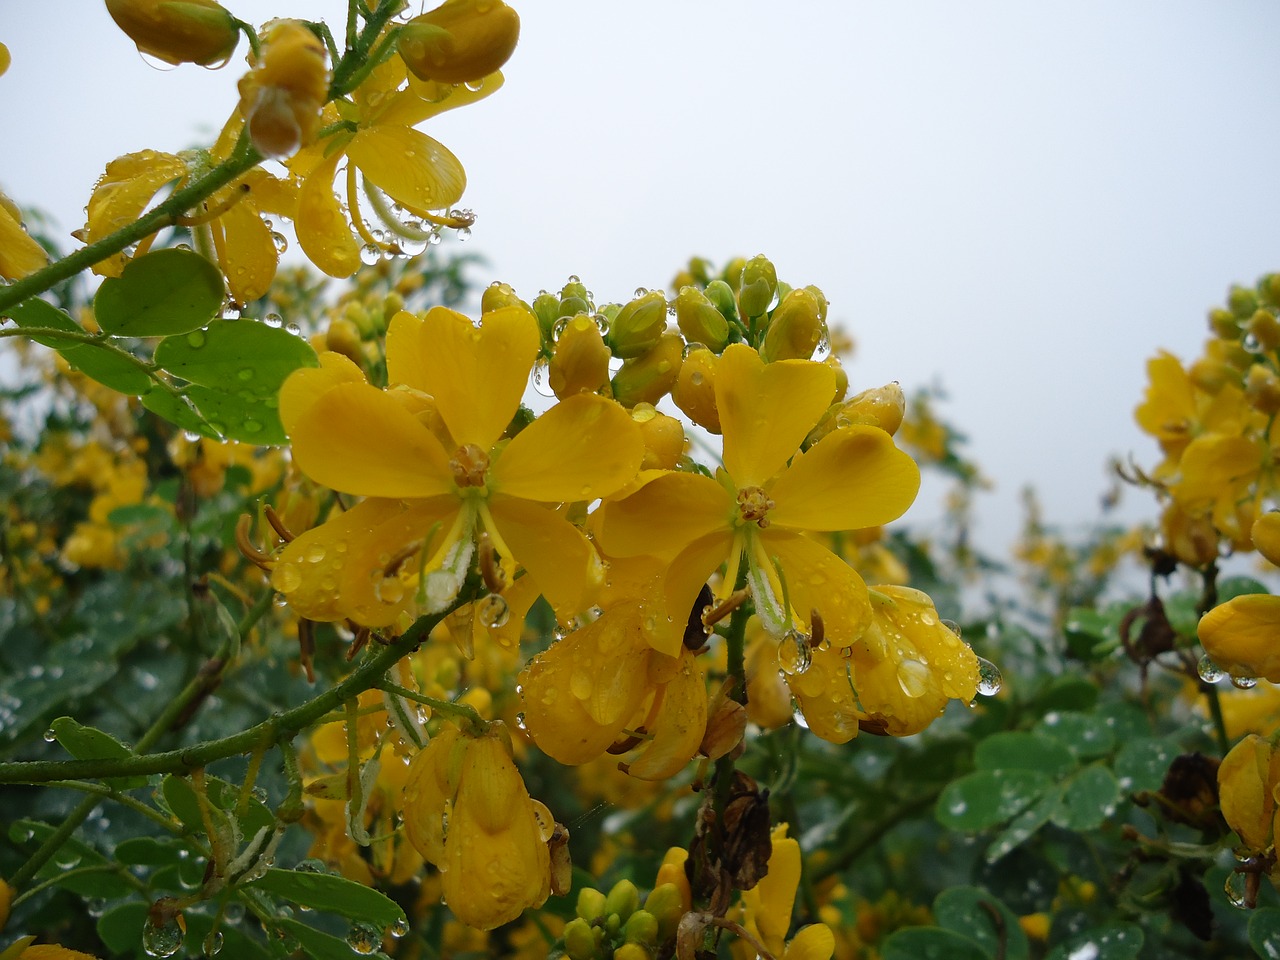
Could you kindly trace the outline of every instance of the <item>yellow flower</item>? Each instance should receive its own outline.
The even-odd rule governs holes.
[[[285,546],[272,580],[281,592],[335,593],[324,618],[335,612],[373,626],[393,623],[416,591],[424,611],[443,610],[457,594],[481,536],[492,546],[510,583],[520,563],[555,609],[567,619],[583,609],[596,554],[584,534],[550,507],[608,496],[633,480],[643,454],[643,442],[629,415],[614,402],[592,394],[563,400],[507,441],[503,436],[516,412],[540,344],[535,317],[521,306],[508,306],[484,315],[479,329],[461,314],[438,306],[422,319],[403,311],[394,317],[387,334],[387,369],[393,389],[383,391],[369,385],[358,368],[340,354],[322,354],[321,367],[294,372],[281,390],[279,414],[292,440],[295,462],[310,478],[336,490],[372,498]]]
[[[106,0],[108,13],[124,33],[135,42],[140,52],[150,55],[170,64],[189,62],[207,66],[219,66],[228,60],[238,41],[239,29],[237,20],[214,0]]]
[[[18,279],[32,273],[46,265],[49,259],[47,252],[25,230],[20,209],[4,194],[0,192],[0,278],[8,280]]]
[[[1213,662],[1234,676],[1263,677],[1274,683],[1280,682],[1280,645],[1275,644],[1280,627],[1280,595],[1250,594],[1236,597],[1213,608],[1200,619],[1197,632],[1200,642]]]
[[[815,923],[802,928],[789,943],[784,940],[790,927],[794,900],[801,874],[801,854],[798,842],[786,836],[788,825],[784,823],[776,826],[771,833],[771,850],[766,874],[752,889],[742,891],[741,896],[744,912],[743,926],[780,960],[829,960],[835,948],[834,934],[824,923]]]
[[[321,111],[327,99],[329,79],[325,46],[319,38],[299,20],[273,21],[266,34],[260,58],[238,84],[240,96],[239,111],[245,121],[251,143],[266,157],[286,158],[313,141],[320,125]]]
[[[1258,853],[1270,849],[1275,835],[1277,807],[1274,792],[1280,784],[1280,753],[1268,739],[1251,734],[1239,742],[1225,757],[1219,767],[1218,778],[1221,811],[1229,826],[1237,833],[1248,850]]]
[[[398,50],[407,67],[420,79],[452,83],[475,81],[500,69],[510,57],[518,41],[520,21],[517,12],[499,0],[447,0],[442,5],[409,21],[402,29],[398,41]]]
[[[634,494],[604,506],[600,542],[609,556],[653,555],[670,562],[662,590],[644,621],[650,643],[669,656],[678,651],[686,618],[703,584],[719,566],[728,563],[721,587],[722,597],[732,590],[743,563],[760,620],[772,635],[798,643],[812,635],[812,610],[820,613],[827,638],[839,648],[854,642],[870,622],[871,613],[865,585],[851,567],[802,532],[853,529],[881,524],[899,516],[913,501],[919,482],[919,470],[884,431],[864,425],[834,431],[803,454],[796,454],[802,441],[830,404],[834,386],[834,371],[822,364],[796,359],[765,365],[753,349],[737,343],[729,347],[718,362],[715,377],[716,404],[724,436],[724,466],[715,479],[689,473],[665,473],[648,479]]]
[[[484,736],[470,737],[447,724],[412,761],[403,795],[405,826],[410,840],[423,856],[440,869],[444,897],[458,921],[487,931],[515,919],[526,908],[540,906],[550,894],[550,859],[547,842],[554,824],[546,807],[530,798],[512,759],[502,724],[494,724]]]
[[[5,44],[0,43],[0,77],[8,70],[11,63],[11,57],[10,52]]]

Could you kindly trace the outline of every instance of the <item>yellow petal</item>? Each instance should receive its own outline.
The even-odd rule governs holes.
[[[447,769],[454,753],[454,747],[460,738],[458,728],[446,722],[411,762],[403,791],[401,808],[403,812],[406,835],[415,849],[429,862],[438,865],[444,862],[445,856],[444,814],[453,797],[453,791]]]
[[[448,455],[436,437],[391,396],[367,384],[351,382],[336,385],[314,400],[295,420],[291,437],[295,462],[311,479],[333,489],[364,496],[403,498],[427,497],[454,491]]]
[[[247,303],[262,297],[269,289],[277,268],[278,254],[269,229],[259,215],[257,209],[246,201],[241,201],[228,210],[212,225],[223,232],[222,253],[225,258],[221,264],[232,296],[240,303]]]
[[[1250,594],[1236,597],[1215,607],[1202,617],[1198,626],[1199,639],[1209,657],[1219,666],[1237,676],[1263,677],[1274,683],[1280,682],[1280,646],[1275,641],[1280,632],[1280,595]]]
[[[825,923],[815,923],[802,928],[786,948],[783,960],[830,960],[835,950],[835,939],[832,931]]]
[[[669,657],[677,656],[681,649],[685,630],[700,592],[710,577],[727,559],[735,541],[730,531],[715,531],[694,541],[672,560],[667,570],[660,596],[647,598],[642,623],[646,638],[654,650]]]
[[[897,448],[889,434],[871,426],[853,426],[831,432],[804,454],[797,458],[768,491],[776,505],[769,512],[769,521],[779,526],[818,531],[851,530],[884,524],[902,515],[914,500],[920,484],[919,468],[907,454]]]
[[[848,661],[842,659],[836,647],[832,646],[825,649],[817,648],[812,651],[812,661],[806,672],[788,678],[788,683],[813,734],[831,743],[845,743],[857,736],[859,715],[856,705],[856,697],[851,680],[852,668]]]
[[[1252,526],[1251,537],[1255,547],[1268,561],[1274,565],[1280,566],[1280,512],[1270,511],[1259,515]]]
[[[627,772],[634,777],[647,780],[665,780],[679,772],[697,753],[705,732],[707,720],[707,695],[704,672],[697,658],[688,650],[680,654],[680,667],[674,678],[662,690],[663,699],[651,732],[653,737],[636,757],[631,761]]]
[[[102,178],[96,184],[88,205],[84,240],[91,243],[137,220],[146,209],[157,192],[166,184],[187,175],[187,166],[179,157],[150,150],[144,150],[117,158],[109,163]],[[94,272],[104,276],[119,276],[127,259],[123,254],[116,254],[93,265]]]
[[[736,506],[725,489],[713,479],[702,475],[686,473],[665,473],[659,475],[626,498],[606,503],[602,508],[603,520],[600,530],[600,541],[606,553],[619,557],[645,555],[666,558],[673,557],[689,543],[716,530],[730,530]]]
[[[824,634],[833,646],[842,647],[857,641],[871,621],[872,612],[866,586],[856,571],[818,542],[771,526],[754,534],[760,539],[766,556],[777,559],[786,577],[788,592],[793,609],[806,621],[815,609],[822,619]]]
[[[305,179],[299,193],[295,230],[302,250],[317,268],[332,277],[345,278],[354,273],[360,266],[360,246],[356,241],[333,187],[336,168],[343,155],[341,151],[336,151],[333,156],[319,164]]]
[[[1218,772],[1219,790],[1223,817],[1250,850],[1261,851],[1270,847],[1272,831],[1272,819],[1275,803],[1272,797],[1272,786],[1267,775],[1271,765],[1272,748],[1266,739],[1256,735],[1249,735],[1233,747],[1220,764]]]
[[[492,466],[490,474],[493,488],[516,497],[545,502],[589,501],[611,495],[635,478],[644,454],[643,438],[628,412],[616,403],[600,396],[582,394],[558,403],[512,439]]]
[[[785,936],[790,927],[793,905],[801,874],[801,855],[799,843],[794,839],[785,836],[786,824],[781,824],[772,832],[767,874],[759,880],[755,889],[758,896],[759,906],[753,918],[764,942],[775,954],[780,953]]]
[[[386,340],[386,360],[389,385],[403,384],[428,395],[431,391],[426,375],[427,358],[435,349],[429,339],[422,336],[421,331],[424,319],[408,311],[402,310],[394,315],[387,327]]]
[[[466,316],[443,307],[432,308],[416,329],[417,351],[411,350],[407,362],[397,361],[397,372],[404,376],[403,366],[417,363],[421,368],[421,381],[436,400],[440,414],[458,444],[474,444],[487,452],[500,437],[516,413],[540,345],[536,318],[522,307],[512,306],[486,314],[481,327],[476,328]],[[396,343],[412,343],[412,331],[407,327]]]
[[[362,129],[352,138],[346,153],[368,180],[401,204],[422,211],[445,208],[457,202],[462,196],[466,182],[465,172],[459,160],[441,143],[413,128],[381,124]]]
[[[365,378],[359,367],[346,357],[334,352],[323,352],[319,354],[320,367],[303,367],[291,373],[282,386],[279,395],[279,414],[286,433],[291,434],[300,416],[321,396],[334,386],[345,382],[365,383]]]
[[[490,96],[503,86],[504,78],[501,72],[495,72],[479,82],[466,85],[452,85],[420,80],[413,75],[408,76],[409,88],[393,95],[387,104],[376,117],[378,123],[416,127],[425,120],[450,110],[469,105]]]
[[[836,374],[824,364],[801,360],[787,360],[765,365],[755,351],[741,343],[727,348],[716,367],[715,382],[716,403],[724,439],[724,465],[737,487],[761,485],[775,475],[785,462],[796,453],[801,443],[829,405],[834,392]]]
[[[42,246],[23,229],[20,220],[12,214],[5,204],[0,203],[0,279],[17,279],[35,272],[48,263],[49,256]]]
[[[568,621],[585,607],[589,573],[595,560],[595,553],[590,543],[578,528],[548,508],[539,504],[494,493],[489,500],[489,509],[501,538],[515,554],[513,559],[523,566],[560,617]]]

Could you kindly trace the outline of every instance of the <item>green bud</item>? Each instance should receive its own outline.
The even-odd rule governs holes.
[[[730,323],[738,318],[737,305],[733,289],[724,280],[715,280],[705,288],[705,293],[707,297]]]
[[[644,910],[638,910],[629,917],[623,928],[624,939],[628,942],[656,945],[658,943],[659,925],[657,918],[652,914]]]
[[[666,329],[667,321],[665,294],[661,291],[651,291],[623,306],[612,321],[607,341],[614,356],[625,358],[638,356],[653,347]]]
[[[747,317],[757,317],[764,314],[773,300],[777,289],[776,270],[771,262],[762,255],[753,258],[743,267],[738,294],[738,303],[743,315]]]
[[[628,408],[644,401],[655,405],[676,385],[683,360],[684,341],[680,335],[673,333],[664,333],[650,350],[640,356],[627,359],[612,379],[613,397]]]
[[[1245,327],[1263,350],[1271,351],[1280,347],[1280,322],[1270,310],[1258,309]]]
[[[1267,274],[1259,284],[1263,291],[1263,295],[1271,304],[1280,306],[1280,274]]]
[[[625,879],[620,881],[610,890],[605,903],[605,913],[610,914],[618,914],[621,921],[625,922],[638,909],[640,900],[639,892],[634,883]]]
[[[1254,291],[1237,285],[1231,288],[1228,299],[1228,304],[1232,313],[1237,317],[1243,320],[1247,319],[1253,315],[1257,308],[1257,296]]]
[[[604,934],[611,940],[616,938],[621,928],[622,924],[620,916],[616,913],[609,913],[605,921],[603,927]]]
[[[673,883],[668,882],[655,887],[646,898],[644,912],[654,917],[659,923],[659,942],[664,942],[675,934],[683,913],[683,903],[679,888]]]
[[[520,305],[530,310],[530,306],[517,296],[513,288],[509,285],[499,281],[495,281],[486,288],[482,294],[481,305],[482,313],[489,313],[505,306]]]
[[[652,960],[652,953],[646,948],[637,943],[625,943],[614,951],[613,956],[613,960]]]
[[[563,297],[560,301],[558,312],[558,317],[572,317],[581,314],[586,314],[590,315],[592,311],[589,302],[584,298],[571,296],[569,297]]]
[[[533,311],[537,319],[542,338],[546,342],[551,341],[555,323],[560,315],[560,300],[556,295],[543,292],[533,302]]]
[[[1221,339],[1233,340],[1241,338],[1241,331],[1239,321],[1231,311],[1218,307],[1210,310],[1208,317],[1210,328],[1214,335]]]
[[[721,279],[736,293],[742,278],[742,272],[747,262],[745,258],[738,257],[730,260],[725,266],[721,274]]]
[[[585,887],[580,890],[576,906],[576,914],[585,921],[592,922],[605,915],[605,895],[595,888]]]
[[[729,340],[728,322],[712,302],[703,292],[692,286],[686,286],[681,288],[675,300],[677,322],[688,343],[703,343],[716,353],[722,352]]]
[[[596,957],[596,937],[590,923],[578,916],[568,922],[564,928],[563,939],[566,954],[573,960],[591,960]]]
[[[574,276],[561,290],[559,295],[562,300],[569,298],[578,298],[585,302],[590,299],[589,292],[583,283]]]
[[[791,291],[773,312],[760,351],[761,357],[767,362],[788,359],[809,359],[818,345],[826,335],[826,325],[820,320],[821,302],[807,289]]]

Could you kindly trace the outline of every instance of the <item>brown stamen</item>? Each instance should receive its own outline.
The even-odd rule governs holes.
[[[709,606],[705,608],[701,616],[702,622],[705,627],[710,628],[729,615],[743,604],[749,598],[749,590],[744,588],[734,592],[721,603],[713,608]]]
[[[497,552],[488,533],[484,531],[479,538],[478,549],[478,566],[486,587],[492,594],[501,594],[508,584],[505,570],[501,566]]]
[[[263,511],[265,517],[282,541],[286,543],[291,542],[295,537],[287,527],[279,515],[270,504],[266,504]]]
[[[484,487],[486,473],[489,466],[488,454],[475,444],[465,444],[456,451],[448,463],[458,487]]]
[[[816,609],[811,609],[811,635],[809,639],[809,646],[814,648],[822,646],[825,638],[824,625],[823,621],[819,613]]]
[[[754,522],[763,529],[768,526],[767,512],[777,505],[767,495],[761,487],[754,486],[744,488],[738,492],[736,497],[742,519],[747,522]]]
[[[252,524],[252,517],[248,514],[242,514],[237,522],[235,530],[235,538],[237,546],[244,557],[260,568],[269,572],[274,565],[271,556],[260,549],[249,539],[249,531]]]

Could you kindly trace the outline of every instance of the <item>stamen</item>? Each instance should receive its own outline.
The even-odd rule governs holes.
[[[744,488],[738,492],[736,497],[741,518],[747,522],[754,522],[762,529],[769,525],[767,514],[769,510],[776,506],[775,502],[770,499],[761,487],[754,486]]]
[[[466,444],[458,449],[449,463],[457,487],[484,487],[487,470],[489,466],[489,459],[487,453],[475,444]]]
[[[282,519],[270,504],[265,504],[263,511],[265,517],[280,538],[286,543],[291,542],[295,537],[284,523]]]
[[[479,539],[479,547],[478,566],[486,587],[492,594],[501,594],[507,585],[506,573],[498,561],[498,556],[488,530],[481,532]]]
[[[244,557],[263,570],[269,571],[273,570],[273,561],[270,555],[258,548],[249,538],[249,532],[252,522],[252,517],[247,513],[241,515],[237,522],[235,530],[235,537],[238,548]]]
[[[821,616],[816,609],[811,609],[811,635],[809,639],[809,645],[812,647],[822,647],[825,641],[825,637],[824,624]]]
[[[729,615],[743,604],[750,596],[750,590],[745,588],[735,591],[719,604],[714,607],[709,606],[705,607],[702,613],[702,621],[705,627],[710,628]]]

